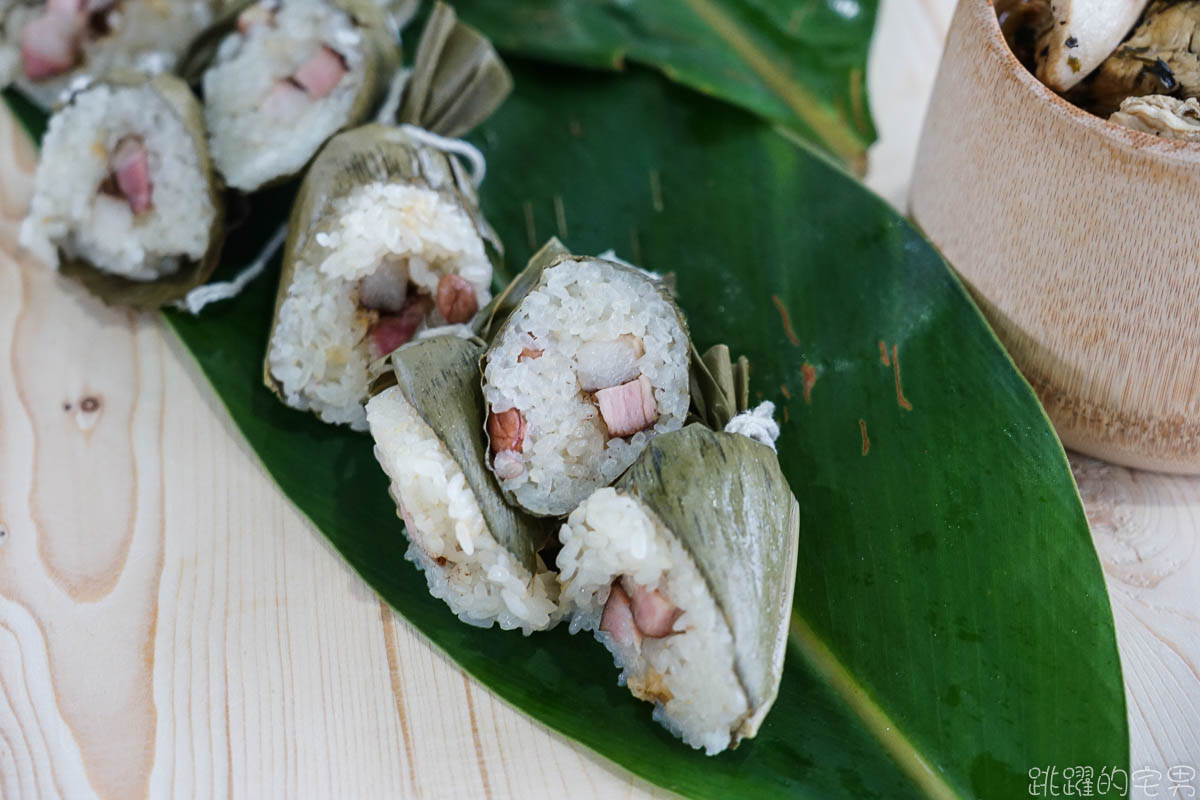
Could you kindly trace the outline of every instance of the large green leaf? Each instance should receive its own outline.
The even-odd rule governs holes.
[[[490,159],[483,206],[508,245],[508,266],[520,265],[542,240],[556,233],[577,253],[615,248],[620,256],[674,274],[700,348],[719,340],[752,357],[756,391],[781,405],[780,459],[801,506],[801,547],[791,640],[780,697],[757,738],[712,759],[688,749],[650,720],[650,708],[619,689],[608,653],[590,638],[558,631],[532,636],[466,627],[426,592],[424,579],[404,558],[403,534],[368,439],[285,408],[261,384],[260,367],[275,289],[269,276],[197,318],[169,312],[170,321],[279,485],[380,595],[467,671],[518,708],[660,786],[702,797],[1025,797],[1031,767],[1089,765],[1095,772],[1128,767],[1128,740],[1120,669],[1104,582],[1063,453],[1033,395],[939,256],[906,222],[831,163],[792,143],[755,118],[635,69],[623,76],[515,65],[516,94],[476,138]],[[282,215],[279,198],[261,204],[249,235],[229,247],[231,269]]]
[[[794,130],[860,170],[865,168],[865,149],[875,138],[865,90],[865,67],[879,0],[585,0],[458,0],[460,16],[479,27],[507,52],[590,67],[620,68],[626,59],[660,69],[669,77],[695,89],[739,105]]]

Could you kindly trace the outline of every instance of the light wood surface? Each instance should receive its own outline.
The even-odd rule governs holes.
[[[1104,459],[1137,467],[1200,475],[1200,226],[1180,223],[1179,208],[1191,207],[1200,193],[1200,148],[1111,124],[1064,101],[1021,67],[1004,42],[990,0],[964,0],[954,17],[916,161],[911,198],[913,218],[959,270],[1000,337],[1041,398],[1066,445]]]
[[[240,438],[186,353],[155,318],[109,311],[16,252],[16,225],[27,201],[34,155],[6,115],[0,115],[0,433],[0,797],[447,797],[528,798],[651,797],[661,793],[511,710],[473,682],[384,606],[280,495]],[[1135,765],[1200,764],[1200,555],[1200,480],[1136,473],[1079,458],[1076,465],[1113,598],[1128,688]],[[883,137],[872,155],[871,184],[895,202],[903,202],[923,107],[950,12],[949,0],[885,1],[871,69],[873,104]]]

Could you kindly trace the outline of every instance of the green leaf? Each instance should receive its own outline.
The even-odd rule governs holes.
[[[758,119],[635,69],[622,76],[515,64],[516,93],[475,137],[490,161],[483,206],[506,243],[510,273],[553,233],[576,253],[604,250],[674,276],[700,349],[722,340],[753,363],[752,402],[767,398],[779,404],[781,463],[800,505],[800,552],[791,639],[779,698],[756,739],[711,759],[687,748],[651,720],[650,708],[616,685],[616,671],[600,643],[559,630],[535,636],[466,627],[427,593],[423,577],[403,557],[404,537],[369,439],[284,407],[261,384],[261,362],[276,288],[268,277],[198,318],[166,315],[281,488],[385,599],[467,671],[511,704],[655,784],[695,797],[816,798],[1025,797],[1033,767],[1128,769],[1128,732],[1114,631],[1102,575],[1064,455],[1035,398],[939,256],[911,226],[829,161],[793,144]],[[259,236],[285,213],[277,197],[259,204]],[[252,242],[233,243],[226,269],[253,253]]]
[[[586,67],[620,69],[626,59],[662,70],[670,78],[699,91],[743,107],[799,133],[860,171],[865,171],[865,150],[875,139],[865,88],[866,61],[879,0],[575,0],[458,0],[459,15],[491,37],[502,51]]]

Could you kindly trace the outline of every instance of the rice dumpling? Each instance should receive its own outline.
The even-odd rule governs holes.
[[[599,488],[572,512],[558,534],[562,547],[557,559],[564,608],[571,614],[570,631],[589,630],[611,651],[620,670],[620,680],[635,696],[655,704],[654,718],[690,745],[713,755],[755,734],[778,693],[791,610],[798,542],[798,507],[772,449],[739,434],[718,432],[698,423],[652,439],[634,464],[612,487]]]

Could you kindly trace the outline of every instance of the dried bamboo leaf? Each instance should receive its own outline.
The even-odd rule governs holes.
[[[722,344],[715,345],[702,355],[698,352],[693,343],[691,350],[690,387],[693,419],[702,423],[715,430],[722,430],[735,415],[749,408],[749,362],[743,355],[734,366],[728,347]]]
[[[397,118],[397,122],[413,124],[443,136],[458,138],[472,129],[495,111],[512,89],[511,76],[488,39],[477,31],[458,21],[454,9],[440,1],[434,7],[418,44],[413,70]]]
[[[716,383],[721,396],[729,410],[730,416],[736,413],[736,407],[733,368],[729,348],[723,344],[716,344],[703,354],[702,359]]]
[[[750,362],[745,355],[739,357],[733,367],[734,379],[734,400],[736,413],[741,413],[747,411],[750,405]]]
[[[772,449],[740,435],[714,431],[694,423],[680,430],[653,438],[636,462],[614,485],[618,491],[633,496],[653,512],[687,549],[728,623],[734,638],[735,670],[750,703],[750,713],[733,738],[753,737],[779,691],[795,582],[799,524],[799,508]]]
[[[483,341],[452,336],[439,336],[412,343],[394,352],[391,357],[395,381],[406,400],[439,438],[461,470],[478,502],[489,531],[532,575],[537,571],[537,553],[554,531],[547,521],[528,516],[505,503],[495,479],[486,467],[487,445],[484,439],[483,422],[486,415],[479,377],[479,360],[485,349]]]
[[[527,265],[477,316],[474,323],[476,334],[485,341],[491,342],[491,332],[496,330],[536,284],[544,270],[571,255],[567,249],[556,237],[552,237],[540,250],[531,257]]]

